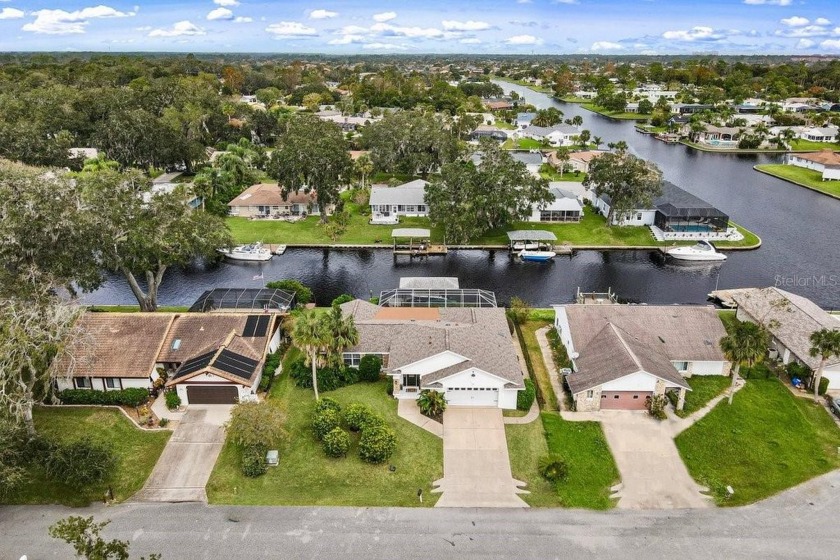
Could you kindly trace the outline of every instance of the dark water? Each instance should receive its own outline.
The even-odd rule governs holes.
[[[561,109],[567,118],[580,114],[584,119],[584,126],[606,143],[625,140],[634,154],[658,163],[666,179],[701,197],[728,213],[733,220],[761,236],[764,245],[757,251],[731,252],[724,264],[673,265],[665,262],[655,251],[581,251],[548,264],[512,262],[505,252],[453,251],[448,256],[410,262],[403,257],[395,263],[389,250],[354,251],[293,249],[265,264],[223,264],[212,267],[168,271],[160,295],[161,304],[191,304],[204,290],[214,287],[257,287],[272,279],[297,278],[313,288],[319,303],[328,303],[333,297],[346,292],[365,297],[398,285],[401,276],[452,276],[460,278],[462,287],[477,287],[494,290],[501,302],[515,294],[538,306],[571,301],[578,286],[585,291],[613,290],[626,300],[653,303],[701,303],[716,286],[723,288],[776,285],[807,297],[826,308],[840,308],[840,201],[753,171],[755,164],[778,162],[778,156],[721,155],[699,152],[681,145],[668,145],[636,132],[632,122],[617,122],[581,109],[577,105],[557,103],[549,97],[518,86],[503,84],[506,90],[515,90],[540,109],[553,105]],[[87,296],[86,301],[103,304],[135,303],[129,288],[121,278],[113,277],[98,291]]]

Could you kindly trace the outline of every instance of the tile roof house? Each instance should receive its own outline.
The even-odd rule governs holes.
[[[280,186],[276,184],[253,184],[229,203],[229,215],[241,217],[268,217],[278,215],[321,215],[317,202],[317,194],[314,189],[308,193],[301,191],[289,193],[284,199]],[[329,215],[335,207],[331,205],[327,211]]]
[[[430,184],[426,181],[419,179],[394,187],[389,187],[385,185],[376,185],[372,187],[369,202],[371,210],[371,224],[394,224],[399,222],[399,216],[428,216],[428,208],[425,201],[426,187]]]
[[[646,398],[673,390],[678,392],[678,409],[682,406],[686,391],[691,389],[684,378],[694,375],[727,375],[730,367],[719,347],[719,340],[727,334],[714,308],[694,306],[648,306],[581,304],[555,306],[555,327],[572,361],[573,372],[564,377],[579,412],[606,409],[621,409],[640,410],[646,408]]]
[[[771,349],[782,363],[799,362],[815,371],[819,366],[820,358],[810,356],[810,337],[813,332],[823,329],[840,329],[840,321],[808,299],[775,287],[728,290],[737,306],[736,316],[739,320],[754,322],[765,326],[771,334]],[[829,380],[829,389],[840,389],[840,357],[835,356],[827,361],[824,371],[823,377]]]
[[[342,305],[342,312],[354,318],[360,339],[358,346],[345,350],[345,363],[358,364],[363,354],[381,355],[385,373],[392,377],[395,399],[416,399],[422,389],[432,389],[443,392],[449,405],[484,406],[515,409],[517,393],[524,388],[523,375],[508,325],[504,309],[495,307],[479,308],[381,307],[362,300],[355,300]]]
[[[818,152],[810,153],[790,153],[786,155],[786,164],[810,169],[820,173],[823,181],[832,180],[840,180],[840,154],[829,149]]]
[[[132,387],[149,389],[164,373],[168,378],[166,387],[175,387],[184,404],[202,404],[231,403],[252,398],[256,390],[266,354],[276,350],[280,342],[280,333],[276,316],[272,314],[215,313],[111,313],[89,312],[80,318],[83,335],[77,349],[72,352],[73,361],[66,359],[54,364],[58,378],[58,390],[73,388],[83,389],[116,390]]]

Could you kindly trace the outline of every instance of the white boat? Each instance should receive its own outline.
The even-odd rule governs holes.
[[[725,261],[727,256],[717,251],[715,247],[709,242],[704,240],[700,240],[694,246],[683,246],[670,248],[666,250],[666,255],[675,259],[689,261]]]
[[[556,256],[556,253],[553,251],[541,250],[523,250],[519,252],[519,257],[524,261],[541,262],[545,262],[550,260]]]
[[[540,244],[536,242],[532,242],[518,241],[513,244],[512,249],[516,251],[529,250],[536,250],[540,248]]]
[[[272,254],[270,250],[263,246],[261,242],[257,242],[252,244],[239,246],[231,248],[223,248],[216,250],[229,259],[243,261],[267,261],[272,258]]]
[[[288,247],[285,245],[279,245],[274,252],[275,255],[283,255]]]

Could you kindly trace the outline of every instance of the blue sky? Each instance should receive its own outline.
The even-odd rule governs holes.
[[[797,53],[840,54],[840,0],[459,0],[425,0],[406,2],[387,0],[294,0],[269,2],[257,0],[0,0],[0,51],[63,50],[111,51],[394,53],[536,53],[688,54],[701,52],[782,54]]]

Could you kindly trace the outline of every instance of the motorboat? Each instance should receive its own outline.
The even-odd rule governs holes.
[[[271,251],[260,242],[229,248],[224,248],[216,249],[219,253],[232,260],[260,262],[271,260],[272,256]]]
[[[692,246],[683,246],[673,247],[666,250],[666,255],[675,259],[687,261],[723,261],[727,259],[726,255],[719,252],[716,249],[709,241],[701,240]]]
[[[278,245],[274,252],[275,255],[283,255],[288,247],[285,245]]]
[[[553,259],[556,255],[555,251],[543,250],[527,250],[523,249],[518,255],[522,261],[541,262],[545,262]]]

